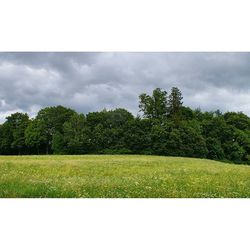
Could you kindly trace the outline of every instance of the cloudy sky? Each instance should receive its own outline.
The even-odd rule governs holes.
[[[224,111],[243,111],[250,116],[250,53],[90,53],[0,53],[0,122],[4,122],[4,117],[14,112],[26,112],[33,117],[41,107],[63,105],[84,113],[100,110],[104,108],[110,109],[118,107],[124,107],[136,115],[138,111],[138,95],[143,92],[150,93],[154,88],[158,87],[168,90],[173,86],[179,87],[182,91],[184,98],[184,104],[193,108],[199,107],[203,110],[211,110],[220,109]]]

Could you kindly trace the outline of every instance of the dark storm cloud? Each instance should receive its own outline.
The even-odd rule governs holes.
[[[219,108],[223,111],[231,110],[236,111],[242,111],[250,115],[250,53],[244,53],[93,53],[0,53],[0,122],[8,114],[18,111],[27,112],[33,117],[41,107],[61,104],[75,109],[80,112],[85,113],[105,108],[125,107],[136,115],[138,108],[138,95],[143,92],[149,93],[156,87],[168,89],[173,86],[181,87],[184,97],[184,104],[194,108],[199,107],[204,110],[213,110]]]

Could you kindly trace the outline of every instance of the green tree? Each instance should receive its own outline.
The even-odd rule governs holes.
[[[33,119],[29,124],[25,131],[25,144],[30,148],[32,152],[34,152],[38,154],[42,153],[46,153],[46,150],[45,150],[47,143],[47,139],[46,128],[45,124],[41,121],[36,120],[38,119]]]
[[[13,153],[18,154],[23,154],[28,152],[26,152],[25,137],[25,131],[29,123],[29,117],[25,112],[25,114],[17,112],[17,113],[12,114],[6,118],[6,122],[5,122],[8,128],[9,136],[10,139],[11,137],[11,145],[10,145],[13,152]]]
[[[106,153],[121,153],[130,152],[125,141],[126,128],[126,124],[134,119],[133,115],[125,109],[118,108],[118,109],[108,111],[104,110],[100,112],[95,112],[87,114],[87,123],[91,131],[91,147],[93,152]]]
[[[65,140],[64,135],[57,131],[53,134],[52,139],[52,146],[53,154],[63,154],[67,153],[65,142]]]
[[[97,125],[92,129],[91,134],[91,148],[92,152],[101,153],[103,153],[103,150],[107,147],[107,143],[106,138],[104,132],[104,127],[100,122],[99,124],[95,124]]]
[[[141,154],[153,154],[153,152],[151,140],[151,134],[152,124],[150,120],[148,119],[142,119],[138,117],[133,120],[127,121],[129,122],[125,125],[124,132],[125,130],[124,136],[124,140],[127,147],[132,153]]]
[[[241,112],[238,113],[234,112],[228,112],[224,114],[225,122],[226,120],[227,124],[232,125],[238,129],[243,130],[250,130],[250,118],[246,115]]]
[[[65,122],[63,128],[64,143],[66,148],[66,152],[72,154],[83,154],[87,153],[91,151],[91,141],[90,130],[88,126],[84,115],[82,114],[74,114],[69,121]]]
[[[13,135],[10,124],[5,122],[5,123],[1,125],[0,130],[0,144],[1,154],[7,154],[5,155],[14,154],[12,147],[11,146],[11,145],[13,141]]]
[[[124,109],[120,108],[113,110],[107,112],[106,114],[107,118],[106,122],[109,128],[110,127],[115,128],[122,127],[126,122],[134,119],[133,115],[131,113]]]
[[[241,158],[241,161],[244,161],[249,162],[250,160],[250,132],[249,130],[245,130],[235,129],[234,136],[234,140],[244,151],[244,153]]]
[[[192,109],[188,107],[182,106],[180,109],[181,118],[184,120],[191,120],[195,119],[195,114],[193,110]]]
[[[173,87],[169,96],[168,97],[168,113],[169,117],[170,117],[174,120],[179,120],[181,115],[181,111],[182,105],[183,104],[182,99],[183,99],[181,91],[176,87]]]
[[[39,124],[40,122],[40,127],[44,130],[39,133],[41,133],[45,134],[46,140],[46,145],[45,145],[47,155],[51,150],[53,136],[56,132],[63,133],[63,124],[68,121],[70,120],[70,119],[76,112],[71,109],[63,107],[64,106],[57,106],[55,107],[48,107],[43,109],[39,111],[37,116],[36,119]]]
[[[157,89],[153,90],[152,96],[148,95],[144,93],[139,96],[139,108],[143,113],[143,117],[146,118],[156,119],[163,120],[165,117],[166,119],[167,111],[167,92],[160,89],[161,88],[155,88]]]
[[[194,157],[205,158],[207,154],[207,149],[205,139],[202,135],[199,124],[197,121],[185,121],[183,122],[182,122],[177,125],[174,123],[168,130],[170,131],[168,140],[167,141],[167,154],[177,156],[181,156]]]
[[[169,155],[168,144],[170,134],[169,132],[168,125],[156,124],[154,124],[150,132],[150,136],[152,145],[152,151],[153,154],[162,155]]]
[[[206,140],[206,144],[208,151],[207,158],[211,159],[220,160],[224,159],[225,157],[224,151],[221,144],[220,140],[216,139],[218,138],[208,137]]]

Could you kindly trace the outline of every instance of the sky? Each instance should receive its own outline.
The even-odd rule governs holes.
[[[33,52],[1,52],[0,57],[0,123],[4,122],[5,117],[15,112],[25,112],[34,118],[39,109],[49,106],[61,105],[72,108],[79,112],[84,113],[105,109],[125,108],[135,115],[138,115],[138,96],[142,93],[151,94],[152,90],[158,87],[170,92],[171,87],[179,87],[182,92],[184,105],[193,108],[210,111],[219,109],[224,112],[229,111],[241,111],[250,116],[250,53],[191,53],[159,52],[155,53],[143,52],[138,53],[118,52],[114,53],[106,52],[101,53],[91,52],[67,52],[63,53]]]

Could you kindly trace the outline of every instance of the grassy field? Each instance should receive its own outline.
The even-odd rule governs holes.
[[[172,157],[148,156],[129,156],[87,155],[84,156],[0,156],[0,197],[112,197],[116,198],[135,197],[236,197],[250,197],[250,166],[228,164],[214,161],[199,159]]]

